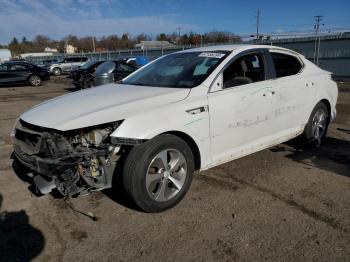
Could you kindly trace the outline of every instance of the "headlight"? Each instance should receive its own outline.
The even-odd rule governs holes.
[[[106,141],[106,140],[113,131],[115,131],[122,122],[123,121],[118,121],[118,122],[106,124],[94,127],[95,128],[82,129],[80,135],[81,139],[81,143],[86,146],[93,145],[97,147],[98,146],[102,143]]]
[[[16,128],[17,128],[19,124],[19,119],[21,118],[17,118],[15,121],[15,122],[12,129],[10,133],[10,137],[13,138],[15,137],[16,132]]]

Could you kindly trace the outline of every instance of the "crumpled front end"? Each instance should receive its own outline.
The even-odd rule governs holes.
[[[30,175],[36,188],[43,194],[50,193],[55,187],[63,196],[75,196],[106,188],[111,187],[114,169],[118,158],[118,154],[120,147],[111,143],[110,134],[120,125],[121,121],[98,126],[64,132],[32,125],[21,120],[19,120],[13,132],[14,148],[14,160],[19,162],[31,170]]]

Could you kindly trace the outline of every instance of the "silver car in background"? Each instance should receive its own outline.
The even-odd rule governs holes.
[[[62,74],[70,72],[71,70],[78,67],[82,65],[88,61],[88,58],[83,56],[75,56],[73,57],[67,57],[63,58],[60,62],[51,64],[49,68],[49,72],[52,74],[57,76]]]

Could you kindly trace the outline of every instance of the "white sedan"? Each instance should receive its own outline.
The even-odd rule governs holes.
[[[127,193],[139,207],[148,212],[159,212],[174,206],[182,199],[188,190],[195,170],[204,170],[278,144],[302,135],[307,143],[312,142],[319,144],[326,135],[328,125],[336,116],[337,87],[330,73],[321,69],[296,52],[274,46],[246,45],[227,45],[191,49],[164,56],[138,70],[123,80],[121,84],[111,84],[62,96],[36,106],[20,116],[13,131],[15,163],[30,170],[34,185],[44,194],[55,190],[66,196],[76,196],[111,187],[122,185]]]

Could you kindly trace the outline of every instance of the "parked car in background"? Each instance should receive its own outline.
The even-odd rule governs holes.
[[[129,57],[117,59],[117,61],[123,61],[135,67],[139,68],[149,63],[149,59],[147,57],[143,56],[137,56],[135,57]]]
[[[87,62],[81,66],[71,71],[69,76],[72,80],[72,82],[76,87],[81,88],[86,88],[91,87],[91,86],[93,82],[93,75],[96,69],[101,63],[106,62],[104,61],[91,61]]]
[[[118,60],[116,61],[103,61],[103,63],[98,63],[92,64],[86,72],[81,74],[77,73],[76,80],[72,81],[75,85],[81,88],[88,88],[94,86],[101,85],[101,83],[106,83],[105,79],[107,78],[110,80],[107,82],[116,82],[124,78],[130,74],[138,69],[138,68],[123,61]],[[97,76],[96,74],[97,70],[102,67],[106,63],[113,63],[113,69],[107,74],[111,74],[107,76],[103,68]],[[96,79],[97,77],[104,78],[102,82]],[[80,68],[75,72],[79,72]],[[82,71],[85,72],[85,70]]]
[[[47,59],[45,60],[39,61],[35,63],[36,65],[46,69],[49,70],[49,67],[52,65],[50,64],[56,63],[59,61],[56,59]]]
[[[129,75],[138,69],[137,67],[131,64],[129,64],[123,61],[109,61],[115,64],[115,66],[112,72],[111,71],[112,77],[112,81],[115,82],[121,80]],[[103,64],[102,64],[98,66],[102,68]],[[97,77],[95,73],[95,78]],[[98,69],[98,67],[97,67],[96,72]],[[107,62],[106,62],[104,63],[109,63]]]
[[[159,212],[175,206],[183,198],[190,187],[194,171],[207,169],[281,143],[301,135],[306,143],[320,144],[325,137],[329,123],[336,117],[337,85],[331,78],[331,73],[321,69],[301,55],[293,51],[275,46],[253,45],[225,45],[191,49],[167,55],[148,64],[122,80],[122,84],[111,84],[62,96],[41,104],[21,115],[12,133],[14,137],[14,158],[32,170],[30,174],[37,189],[44,194],[54,189],[66,196],[76,196],[111,187],[119,182],[135,203],[146,212]]]
[[[75,56],[73,57],[66,57],[57,63],[54,63],[49,66],[49,72],[54,75],[56,76],[60,75],[64,73],[68,73],[75,68],[80,66],[87,62],[88,60],[88,58],[83,56]]]
[[[102,82],[95,82],[95,74],[94,76],[95,71],[99,65],[106,61],[90,61],[80,67],[76,68],[77,69],[72,70],[69,77],[73,79],[73,83],[76,87],[81,88],[88,88],[94,85],[100,85]],[[134,57],[120,58],[116,60],[110,62],[114,63],[113,76],[108,78],[113,82],[118,81],[122,79],[128,75],[149,62],[147,58],[142,56],[137,56],[139,57]],[[106,83],[103,80],[102,83]]]
[[[12,85],[16,84],[27,83],[33,86],[37,86],[41,85],[43,81],[46,81],[50,79],[50,73],[45,69],[29,63],[23,62],[16,62],[14,61],[10,62],[11,61],[0,64],[0,85]]]

